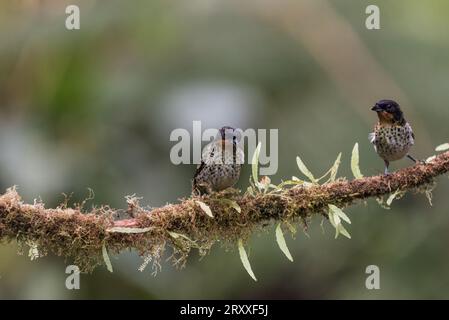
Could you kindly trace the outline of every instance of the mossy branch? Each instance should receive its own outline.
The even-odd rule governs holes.
[[[400,191],[424,190],[433,183],[435,178],[449,172],[449,151],[439,155],[427,164],[421,163],[398,171],[392,174],[367,177],[350,181],[343,179],[322,185],[294,186],[275,193],[261,193],[240,195],[236,189],[209,196],[183,199],[178,203],[152,209],[145,209],[140,206],[136,198],[128,198],[128,211],[134,218],[123,220],[114,220],[114,216],[120,211],[107,207],[95,208],[86,213],[82,208],[68,208],[64,205],[54,209],[46,209],[42,203],[28,204],[24,203],[15,188],[8,189],[6,193],[0,196],[0,242],[16,241],[29,245],[41,255],[51,253],[67,258],[85,271],[91,271],[96,266],[103,263],[102,250],[104,246],[111,252],[115,254],[128,249],[135,249],[144,257],[145,265],[152,262],[156,270],[159,266],[159,260],[168,245],[173,251],[172,259],[177,264],[182,265],[191,249],[196,247],[203,256],[217,240],[224,244],[234,244],[240,239],[245,239],[256,230],[276,221],[307,223],[308,219],[315,214],[321,214],[327,217],[326,211],[329,205],[333,205],[344,208],[358,201],[373,197],[378,197]],[[206,203],[213,213],[213,217],[208,216],[198,203]]]

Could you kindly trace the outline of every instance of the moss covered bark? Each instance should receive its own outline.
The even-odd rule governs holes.
[[[293,223],[306,223],[313,214],[325,214],[329,204],[343,208],[359,200],[387,195],[397,191],[425,191],[433,184],[436,177],[449,172],[449,151],[438,156],[429,163],[416,165],[386,176],[382,175],[348,181],[343,178],[328,184],[305,187],[301,185],[287,188],[275,193],[261,193],[240,195],[237,190],[229,190],[222,193],[196,198],[181,199],[179,203],[149,210],[142,208],[136,199],[128,198],[128,211],[132,211],[134,218],[125,220],[113,220],[116,210],[105,206],[86,212],[79,208],[68,208],[64,206],[54,209],[45,208],[43,204],[25,204],[15,188],[8,189],[6,193],[0,196],[0,242],[18,241],[22,245],[31,245],[38,249],[40,255],[51,253],[65,258],[78,265],[85,271],[91,271],[99,264],[103,263],[101,247],[106,246],[109,252],[115,254],[125,250],[135,249],[145,258],[145,264],[152,262],[156,270],[159,266],[159,259],[168,246],[173,249],[172,261],[182,266],[192,247],[197,249],[204,255],[217,240],[224,244],[234,244],[237,239],[246,237],[275,220]],[[199,207],[197,200],[206,203],[215,217],[210,217]],[[238,204],[241,212],[227,202],[223,201],[224,197]],[[123,230],[132,230],[139,233],[123,233]]]

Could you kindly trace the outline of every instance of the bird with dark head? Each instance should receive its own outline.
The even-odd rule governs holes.
[[[388,174],[389,165],[391,161],[395,161],[407,157],[413,161],[417,162],[409,153],[410,148],[414,145],[415,137],[412,128],[409,123],[405,120],[404,115],[398,103],[392,100],[380,100],[370,109],[378,114],[378,121],[374,128],[374,132],[369,134],[369,140],[374,146],[375,150],[384,161],[385,165],[385,174]]]
[[[240,175],[241,167],[244,162],[244,153],[239,144],[242,138],[241,131],[228,126],[220,128],[215,139],[204,148],[202,153],[201,162],[198,166],[193,179],[193,193],[198,194],[207,194],[220,191],[233,186],[238,182]]]

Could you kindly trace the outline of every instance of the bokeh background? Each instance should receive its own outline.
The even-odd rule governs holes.
[[[0,190],[17,184],[25,202],[41,199],[50,207],[64,201],[63,193],[72,195],[72,203],[88,197],[88,188],[94,189],[95,197],[88,205],[109,204],[117,209],[126,207],[125,196],[131,194],[143,197],[142,205],[160,206],[188,195],[195,165],[174,166],[170,161],[170,132],[177,128],[191,129],[193,120],[202,120],[204,129],[226,125],[244,128],[279,129],[279,169],[272,182],[300,174],[294,161],[299,154],[317,176],[329,168],[339,152],[344,152],[340,175],[351,177],[349,159],[354,142],[360,142],[361,170],[366,176],[381,173],[384,165],[369,145],[367,135],[377,118],[369,109],[377,99],[392,98],[401,102],[407,119],[414,125],[417,138],[414,155],[422,159],[434,154],[434,147],[449,140],[449,81],[448,0],[351,1],[347,0],[183,1],[5,0],[0,3]],[[449,196],[449,180],[442,176],[435,191],[432,208],[423,195],[409,195],[393,204],[389,211],[380,208],[375,200],[347,209],[353,223],[349,228],[353,239],[335,238],[333,229],[325,222],[323,235],[318,217],[310,226],[310,240],[300,232],[295,239],[286,238],[295,262],[290,263],[277,248],[273,228],[254,236],[250,243],[250,260],[259,281],[254,283],[243,268],[236,251],[225,251],[217,245],[201,262],[194,252],[184,270],[176,270],[167,262],[156,277],[151,276],[151,267],[142,273],[137,270],[142,260],[132,251],[111,259],[116,271],[111,274],[101,267],[91,274],[81,276],[81,290],[71,292],[65,288],[65,266],[71,262],[50,256],[32,262],[26,255],[18,255],[16,243],[0,244],[0,298],[51,298],[224,299],[235,298],[306,299],[449,298]],[[65,27],[65,6],[76,3],[81,8],[81,30],[68,32]],[[373,263],[381,269],[381,290],[368,291],[365,287],[365,268]],[[381,30],[367,30],[365,8],[370,4],[379,5],[381,12]],[[238,187],[246,189],[250,171],[246,167]],[[410,165],[405,159],[392,165],[394,169]]]

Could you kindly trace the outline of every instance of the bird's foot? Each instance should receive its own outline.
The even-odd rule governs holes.
[[[418,160],[411,156],[412,155],[407,155],[407,159],[408,158],[416,164],[427,164],[426,160]]]

